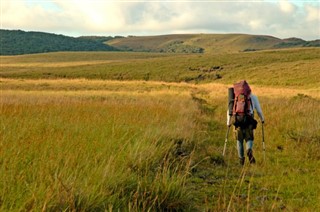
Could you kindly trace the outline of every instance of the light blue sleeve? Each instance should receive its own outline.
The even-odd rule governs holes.
[[[251,95],[251,100],[253,105],[253,109],[255,109],[256,110],[261,121],[264,121],[264,117],[259,101],[257,96],[253,95]]]

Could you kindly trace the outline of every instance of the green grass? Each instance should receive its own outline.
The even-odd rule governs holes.
[[[252,84],[271,86],[277,86],[306,87],[310,88],[319,87],[319,81],[316,79],[319,74],[319,57],[320,51],[318,47],[311,49],[297,49],[242,53],[224,54],[216,55],[218,54],[170,54],[148,53],[53,53],[47,54],[1,57],[1,66],[0,77],[7,78],[42,79],[52,79],[63,78],[72,79],[76,78],[118,80],[135,80],[177,82],[193,82],[198,83],[214,81],[224,83],[230,83],[242,79],[247,79]],[[209,71],[213,67],[217,68]]]

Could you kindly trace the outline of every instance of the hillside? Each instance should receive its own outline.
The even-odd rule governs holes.
[[[122,51],[145,52],[176,53],[228,53],[254,51],[272,49],[307,47],[320,47],[320,40],[307,41],[297,38],[280,39],[275,37],[264,35],[230,34],[176,34],[153,36],[130,36],[126,37],[120,36],[82,36],[77,38],[49,33],[39,32],[27,32],[19,30],[1,30],[0,31],[1,36],[0,43],[1,48],[0,55],[16,55],[36,53],[56,52],[63,51]]]
[[[158,52],[194,53],[219,53],[249,51],[283,48],[298,47],[320,47],[320,40],[310,41],[305,41],[301,39],[294,38],[284,39],[280,39],[275,37],[263,35],[232,34],[179,34],[173,35],[146,36],[131,36],[124,38],[113,39],[106,42],[107,45],[113,46],[122,50],[129,51]]]
[[[171,35],[149,36],[131,36],[124,38],[119,38],[110,40],[105,43],[125,51],[130,51],[151,52],[158,52],[181,53],[202,53],[204,49],[195,45],[192,43],[188,44],[186,41],[193,39],[196,35],[179,34],[175,35]]]
[[[62,35],[58,35],[49,33],[37,32],[27,32],[19,30],[2,30],[1,28],[0,32],[1,36],[0,43],[1,48],[0,55],[15,55],[35,53],[55,52],[62,51],[113,51],[118,50],[115,48],[102,43],[113,37],[82,37],[78,38],[70,37]]]

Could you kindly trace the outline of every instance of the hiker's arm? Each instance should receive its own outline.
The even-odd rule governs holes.
[[[255,96],[251,99],[254,101],[254,106],[257,112],[259,117],[260,117],[261,122],[264,122],[264,116],[262,110],[260,106],[259,100],[258,100],[257,96]]]

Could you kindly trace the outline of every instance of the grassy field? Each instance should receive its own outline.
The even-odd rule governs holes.
[[[320,53],[320,48],[297,49],[240,53],[226,54],[214,55],[216,54],[171,54],[149,53],[127,53],[123,52],[119,53],[88,52],[39,54],[18,56],[0,56],[1,64],[0,78],[48,79],[55,79],[60,78],[74,79],[78,78],[112,80],[133,80],[200,83],[209,82],[230,83],[242,79],[250,79],[251,84],[263,85],[266,86],[314,88],[320,86],[318,81],[320,61],[319,57]]]
[[[184,55],[129,53],[62,53],[1,57],[0,85],[1,89],[0,108],[1,112],[0,169],[0,211],[138,211],[159,210],[192,211],[280,211],[316,211],[320,209],[319,159],[320,139],[320,88],[318,80],[320,63],[317,49],[301,50],[291,50],[223,55]],[[254,150],[257,161],[255,165],[239,166],[234,140],[230,132],[226,157],[222,157],[226,128],[227,89],[232,82],[242,78],[247,79],[258,96],[266,118],[265,129],[266,157],[264,161],[262,146],[261,124],[256,128]],[[115,80],[114,76],[128,72],[127,77]],[[202,80],[196,78],[200,74],[213,75]],[[208,73],[202,68],[221,66]],[[213,78],[217,72],[223,77],[218,79]],[[191,82],[185,77],[196,77]],[[244,77],[243,70],[249,70]],[[95,76],[100,71],[101,76]],[[178,70],[185,68],[185,72]]]
[[[190,165],[190,159],[176,158],[175,154],[177,142],[186,141],[191,142],[197,140],[199,128],[194,120],[198,115],[197,106],[190,97],[188,92],[181,90],[179,85],[153,91],[147,89],[143,91],[138,88],[139,84],[126,83],[129,90],[120,88],[122,84],[118,84],[118,90],[82,90],[108,83],[109,82],[87,82],[88,87],[70,90],[59,87],[55,90],[50,88],[45,90],[27,89],[28,85],[22,90],[6,90],[6,85],[2,86],[1,101],[1,184],[1,210],[82,210],[141,209],[160,208],[165,209],[176,208],[189,208],[187,202],[189,197],[184,195],[184,186]],[[46,81],[51,87],[62,86],[62,82]],[[67,85],[76,84],[72,81],[64,81]],[[23,86],[29,81],[18,83]],[[157,83],[152,86],[157,88]]]

